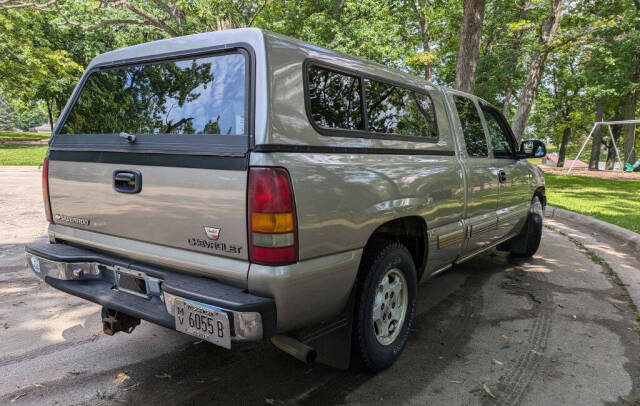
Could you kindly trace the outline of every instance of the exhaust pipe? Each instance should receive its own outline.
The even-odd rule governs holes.
[[[308,364],[313,362],[316,360],[317,354],[316,350],[293,338],[281,335],[277,335],[271,338],[271,343],[281,350],[301,361]]]

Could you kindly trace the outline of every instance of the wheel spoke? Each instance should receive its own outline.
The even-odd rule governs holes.
[[[394,268],[387,271],[378,284],[374,297],[372,311],[372,323],[376,337],[379,343],[383,345],[388,345],[394,342],[400,333],[406,316],[407,295],[406,288],[406,283],[403,273],[398,269]]]
[[[396,298],[399,300],[401,298],[403,286],[402,281],[398,278],[396,278],[390,285],[390,291],[393,292],[394,299]]]

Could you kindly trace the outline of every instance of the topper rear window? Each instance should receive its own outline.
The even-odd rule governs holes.
[[[192,57],[188,59],[125,66],[91,72],[86,81],[58,134],[65,135],[91,135],[127,133],[131,134],[166,135],[243,135],[247,134],[247,60],[243,53],[231,53],[210,56]]]

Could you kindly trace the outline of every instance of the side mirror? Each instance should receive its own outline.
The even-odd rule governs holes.
[[[539,140],[524,140],[521,144],[520,150],[519,157],[524,158],[540,158],[546,156],[546,147],[545,143]]]

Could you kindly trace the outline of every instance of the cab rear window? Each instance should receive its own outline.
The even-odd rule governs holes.
[[[241,135],[246,134],[246,63],[244,54],[234,53],[154,63],[135,65],[97,71],[90,74],[59,132],[64,135],[83,134],[118,134],[122,132],[133,134],[164,134]]]

